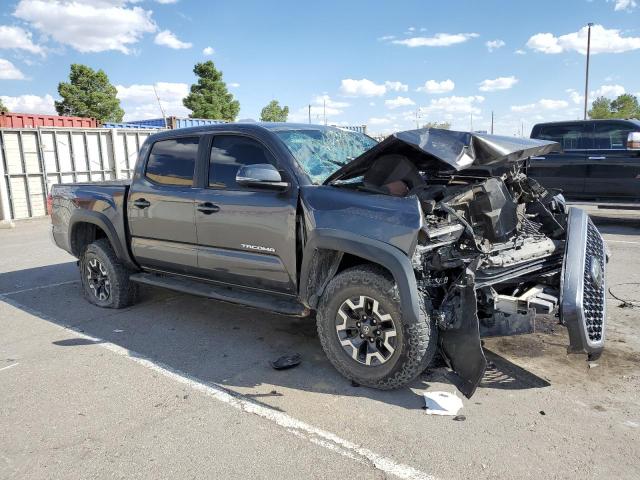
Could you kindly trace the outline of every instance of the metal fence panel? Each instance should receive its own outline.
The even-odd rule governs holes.
[[[19,219],[46,215],[46,197],[52,184],[91,181],[99,181],[120,178],[130,178],[140,148],[146,139],[156,131],[150,129],[138,130],[128,128],[123,130],[40,127],[41,128],[19,129],[0,128],[0,219]]]

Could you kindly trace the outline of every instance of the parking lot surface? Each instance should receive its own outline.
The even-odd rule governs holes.
[[[468,478],[640,478],[640,310],[632,305],[640,300],[640,221],[613,222],[597,220],[612,254],[607,279],[611,292],[629,304],[608,296],[607,340],[605,354],[590,366],[582,355],[566,355],[567,335],[559,325],[543,333],[485,340],[490,367],[474,397],[464,400],[464,422],[425,414],[423,391],[456,392],[445,369],[428,370],[407,389],[383,392],[351,385],[332,368],[321,349],[312,320],[300,320],[158,289],[144,288],[139,303],[122,311],[93,308],[81,297],[75,260],[49,241],[47,219],[16,223],[16,228],[0,232],[0,478]],[[273,371],[268,361],[295,351],[302,355],[302,365],[287,371]]]

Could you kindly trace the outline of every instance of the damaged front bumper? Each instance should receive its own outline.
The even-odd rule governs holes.
[[[563,258],[551,255],[546,261],[549,265],[539,265],[536,275],[545,275],[561,267],[559,298],[557,304],[560,323],[567,327],[569,335],[568,353],[587,353],[590,359],[598,358],[604,348],[606,311],[605,306],[606,283],[605,278],[607,256],[603,238],[584,210],[573,208],[568,213],[566,238]],[[438,319],[440,331],[440,345],[443,355],[458,378],[457,386],[466,397],[471,397],[482,379],[486,368],[486,361],[481,342],[483,332],[489,336],[519,333],[528,333],[525,329],[519,331],[511,325],[503,325],[503,333],[488,332],[478,319],[478,289],[486,286],[483,274],[477,270],[477,264],[471,264],[454,285],[447,303],[447,310],[440,312]],[[497,322],[505,322],[499,313],[495,312]],[[538,310],[530,308],[528,312],[532,318]],[[529,297],[525,310],[531,306]],[[551,303],[543,299],[542,304]]]

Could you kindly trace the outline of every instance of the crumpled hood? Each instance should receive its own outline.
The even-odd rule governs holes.
[[[523,160],[531,156],[544,155],[550,152],[560,150],[560,145],[556,142],[523,138],[425,128],[395,133],[333,173],[324,183],[330,184],[338,180],[345,180],[363,175],[371,166],[375,159],[387,154],[401,154],[407,156],[421,170],[453,170],[457,171],[474,166],[479,167]]]

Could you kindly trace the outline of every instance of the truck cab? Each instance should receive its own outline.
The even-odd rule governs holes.
[[[562,151],[531,158],[527,173],[547,188],[560,190],[568,200],[625,203],[640,202],[640,120],[630,120],[606,119],[599,120],[560,122],[536,124],[532,129],[531,138],[555,141],[561,145]]]

